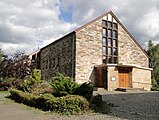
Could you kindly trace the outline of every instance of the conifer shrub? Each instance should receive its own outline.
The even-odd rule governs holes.
[[[74,94],[74,93],[77,87],[78,89],[79,85],[69,77],[67,77],[60,73],[57,73],[56,77],[54,77],[50,80],[50,84],[52,87],[53,91],[53,95],[58,96],[63,96],[70,95]]]
[[[84,97],[89,101],[93,100],[92,99],[93,94],[92,96],[93,92],[93,85],[90,83],[84,82],[86,83],[81,84],[78,88],[75,89],[74,94],[83,96]]]
[[[30,93],[26,93],[19,90],[14,90],[13,88],[10,92],[10,98],[16,101],[17,102],[21,103],[34,107],[47,111],[53,111],[59,113],[68,115],[75,114],[83,113],[89,109],[89,103],[84,97],[76,95],[69,95],[61,97],[55,97],[51,94],[44,94],[40,96],[31,94]]]

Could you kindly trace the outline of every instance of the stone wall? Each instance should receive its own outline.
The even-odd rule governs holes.
[[[60,72],[68,76],[73,77],[74,77],[74,63],[75,58],[74,53],[75,49],[74,48],[74,39],[75,34],[74,33],[70,33],[70,34],[56,41],[45,47],[41,49],[41,74],[43,79],[49,79],[51,77],[56,76],[54,75],[58,72]]]
[[[109,67],[108,65],[108,91],[114,91],[116,87],[117,89],[118,86],[118,69],[115,67]],[[115,77],[115,81],[114,79]],[[112,77],[113,77],[113,78],[112,79]]]
[[[85,82],[90,81],[94,82],[95,78],[95,74],[94,67],[95,65],[99,65],[102,64],[102,26],[101,28],[102,23],[102,19],[99,20],[85,27],[79,31],[76,32],[76,61],[75,78],[77,83],[81,83]]]
[[[132,76],[132,87],[135,88],[144,88],[146,90],[150,91],[151,87],[151,70],[144,69],[134,68],[133,67]]]
[[[148,62],[148,58],[143,52],[132,39],[122,27],[123,26],[118,25],[118,61],[119,63],[128,64],[134,64],[139,65],[143,67],[147,67],[147,68],[149,67]]]

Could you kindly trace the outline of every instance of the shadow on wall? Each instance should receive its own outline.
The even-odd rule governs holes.
[[[93,85],[94,87],[95,83],[95,70],[94,68],[91,72],[90,77],[89,75],[89,80]]]

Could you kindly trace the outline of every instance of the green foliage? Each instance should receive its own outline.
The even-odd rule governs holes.
[[[159,86],[154,78],[153,80],[152,78],[152,86],[151,90],[154,91],[159,91]]]
[[[46,94],[39,96],[27,93],[21,92],[23,91],[15,90],[11,90],[10,93],[10,98],[16,101],[16,102],[23,103],[30,106],[36,107],[43,110],[48,111],[53,111],[59,113],[65,114],[68,115],[73,114],[77,114],[82,113],[88,110],[89,108],[89,102],[84,98],[82,96],[70,95],[62,97],[55,97],[51,94]]]
[[[78,95],[82,95],[84,97],[88,100],[91,101],[93,92],[93,87],[91,83],[88,83],[86,82],[82,84],[77,88],[76,89],[74,93]]]
[[[2,63],[3,59],[3,52],[1,48],[0,49],[0,65]]]
[[[32,77],[36,82],[41,82],[41,77],[38,72],[36,68],[33,70]]]
[[[66,77],[62,74],[61,73],[57,73],[57,76],[52,78],[50,82],[51,87],[52,85],[53,90],[53,94],[56,96],[65,96],[71,94],[73,94],[76,88],[80,86],[79,85],[73,81],[70,77]]]
[[[152,76],[152,89],[157,90],[156,88],[158,88],[159,90],[159,44],[154,45],[151,40],[148,42],[148,48],[147,52],[150,58],[149,60],[150,66],[152,69],[153,67]]]
[[[21,86],[20,88],[22,91],[31,92],[32,92],[32,88],[35,86],[37,86],[35,85],[41,82],[42,82],[39,74],[38,75],[38,71],[35,69],[34,69],[32,74],[28,79],[24,80],[24,81]]]

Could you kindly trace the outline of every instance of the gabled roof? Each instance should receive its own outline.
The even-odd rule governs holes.
[[[95,22],[100,19],[109,14],[111,14],[115,19],[122,27],[126,32],[132,39],[136,44],[148,58],[149,58],[149,57],[145,51],[140,45],[137,41],[131,34],[127,29],[128,28],[124,27],[124,25],[122,23],[112,11],[109,11],[99,16],[87,23],[78,28],[73,31],[62,37],[57,40],[56,40],[53,42],[47,45],[40,49],[43,49],[50,45],[51,45],[60,40],[68,35],[70,35],[72,33],[78,32],[79,31],[86,27],[92,23]]]
[[[115,19],[121,26],[132,39],[136,44],[148,58],[149,58],[149,57],[145,51],[140,45],[137,41],[131,34],[127,29],[128,28],[124,27],[124,25],[122,23],[112,11],[109,11],[96,18],[87,23],[80,27],[75,30],[75,32],[77,32],[81,30],[89,25],[94,22],[95,22],[100,19],[103,18],[103,17],[109,15],[107,14],[111,14]]]

